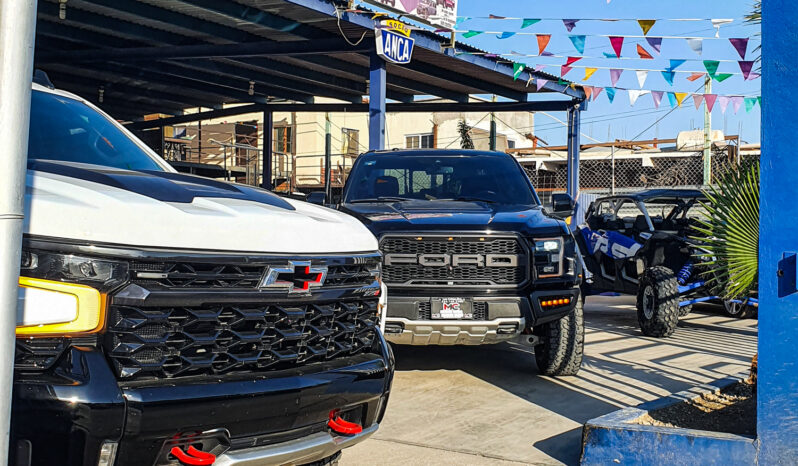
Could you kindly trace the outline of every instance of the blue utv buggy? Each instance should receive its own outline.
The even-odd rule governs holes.
[[[701,191],[680,189],[655,189],[632,194],[623,194],[595,199],[587,210],[585,221],[575,234],[584,262],[583,269],[587,271],[583,295],[610,293],[632,294],[637,296],[637,311],[640,328],[645,335],[655,337],[668,337],[675,331],[679,318],[687,315],[695,303],[719,299],[714,296],[706,296],[705,283],[700,274],[702,259],[698,258],[700,243],[690,238],[695,232],[691,228],[704,209],[700,202],[707,200]],[[756,300],[725,302],[727,312],[736,311],[738,318]]]

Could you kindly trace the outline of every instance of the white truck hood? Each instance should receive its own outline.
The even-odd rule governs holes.
[[[64,162],[33,161],[29,165],[26,181],[24,233],[31,236],[70,239],[85,242],[160,248],[257,253],[312,254],[371,252],[378,250],[377,240],[357,219],[336,211],[306,203],[282,198],[262,189],[169,172],[143,172]]]

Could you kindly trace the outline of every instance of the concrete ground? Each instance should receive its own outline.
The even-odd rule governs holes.
[[[590,297],[586,305],[586,343],[584,364],[578,376],[559,378],[538,376],[532,352],[525,347],[508,344],[480,347],[417,347],[395,346],[397,369],[387,413],[381,428],[373,438],[344,452],[340,464],[344,466],[384,464],[399,465],[454,465],[577,464],[581,451],[581,427],[585,421],[626,406],[632,406],[748,369],[757,345],[757,321],[729,319],[721,314],[718,306],[702,306],[682,320],[674,336],[666,339],[645,338],[639,330],[632,297]]]

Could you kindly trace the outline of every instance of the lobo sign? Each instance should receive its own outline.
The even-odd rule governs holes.
[[[458,0],[364,0],[364,1],[412,18],[420,22],[442,28],[451,29],[455,28],[457,17],[457,6]]]
[[[414,39],[410,37],[410,30],[407,26],[400,22],[392,20],[387,20],[381,22],[375,32],[376,42],[376,50],[379,56],[391,63],[406,65],[411,61],[414,44]]]

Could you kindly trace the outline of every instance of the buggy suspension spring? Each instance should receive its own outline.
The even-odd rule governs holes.
[[[680,285],[685,285],[692,275],[693,269],[693,262],[688,261],[677,274],[677,280]]]

